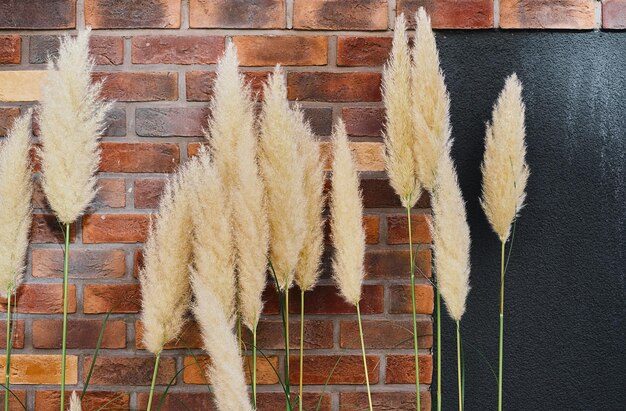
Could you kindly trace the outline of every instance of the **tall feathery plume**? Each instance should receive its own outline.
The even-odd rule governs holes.
[[[32,196],[33,190],[30,154],[31,140],[30,136],[31,110],[16,120],[4,141],[0,145],[0,225],[2,229],[0,233],[0,296],[7,298],[6,330],[5,398],[5,410],[8,410],[10,378],[10,361],[12,345],[11,298],[22,281],[26,265],[26,260],[32,216]]]
[[[335,252],[333,260],[333,272],[340,291],[345,300],[356,307],[367,390],[370,411],[372,411],[372,405],[360,310],[361,289],[364,276],[365,234],[363,226],[363,211],[362,198],[359,186],[359,179],[356,169],[355,162],[350,149],[344,123],[340,119],[335,126],[332,139],[333,145],[332,183],[330,204],[331,222],[331,234]]]
[[[190,204],[189,176],[198,163],[188,162],[167,182],[160,201],[158,214],[151,227],[144,249],[144,266],[139,275],[142,291],[142,320],[144,328],[143,343],[148,351],[155,354],[155,364],[147,409],[150,411],[161,353],[165,344],[178,336],[185,321],[185,314],[189,307],[191,296],[189,269],[193,250],[192,239],[192,220]]]
[[[411,224],[411,209],[419,199],[422,190],[417,169],[415,146],[417,142],[415,128],[413,123],[411,71],[412,66],[404,15],[400,14],[396,21],[390,58],[383,72],[382,92],[386,111],[385,133],[384,138],[386,149],[385,163],[390,182],[407,213],[409,244],[409,259],[411,278],[411,291],[413,322],[413,338],[415,369],[416,410],[421,410],[421,402],[419,388],[418,338],[416,316],[415,277]]]
[[[471,240],[466,215],[465,205],[459,185],[454,165],[448,147],[440,159],[437,174],[436,187],[432,203],[433,221],[430,229],[433,234],[435,261],[435,270],[438,277],[437,285],[451,318],[456,322],[459,411],[463,409],[461,373],[460,332],[460,321],[465,311],[466,300],[470,289],[469,285],[470,263],[470,248]]]
[[[233,332],[226,313],[221,305],[214,285],[199,278],[197,274],[192,273],[192,283],[195,300],[193,311],[201,329],[204,346],[211,358],[211,364],[209,368],[209,375],[218,411],[250,411],[254,409],[250,404],[246,388],[242,358],[238,347],[237,338]]]
[[[70,404],[69,411],[82,411],[82,407],[80,397],[75,393],[77,392],[73,391],[70,400]]]
[[[238,285],[239,339],[241,345],[241,325],[242,321],[253,333],[253,360],[252,379],[253,401],[256,406],[256,329],[263,307],[262,295],[266,285],[267,255],[269,237],[264,195],[264,186],[259,174],[257,159],[257,135],[255,129],[254,109],[249,87],[238,70],[237,54],[234,45],[229,44],[217,67],[211,104],[212,117],[209,123],[206,137],[210,140],[215,167],[222,181],[231,214],[236,257],[236,264]]]
[[[505,250],[506,242],[510,235],[512,225],[524,204],[526,195],[525,190],[529,174],[529,169],[525,159],[526,153],[524,115],[525,108],[522,98],[522,85],[514,73],[506,81],[503,89],[493,110],[492,123],[487,125],[484,159],[481,168],[483,176],[482,197],[481,203],[485,213],[494,231],[498,236],[501,242],[500,334],[499,347],[498,409],[502,410],[502,383],[504,303]]]
[[[285,75],[278,65],[264,87],[264,98],[260,124],[259,162],[261,174],[265,184],[268,218],[270,233],[270,245],[269,252],[272,271],[276,279],[278,289],[284,296],[283,314],[284,318],[285,357],[285,375],[289,376],[289,289],[292,284],[296,267],[306,234],[306,221],[302,214],[306,204],[304,189],[304,166],[298,153],[298,119],[288,104]],[[286,376],[286,392],[289,393],[289,382]]]
[[[41,102],[39,117],[41,148],[38,153],[41,163],[43,189],[49,204],[64,227],[65,244],[62,355],[61,410],[64,411],[67,321],[67,304],[70,226],[84,211],[96,194],[96,173],[100,159],[100,151],[98,139],[105,127],[105,116],[111,105],[99,101],[102,83],[92,83],[91,76],[94,64],[93,60],[89,55],[89,45],[90,29],[79,32],[76,38],[65,37],[61,42],[57,59],[49,62],[47,70],[47,78],[42,88]]]
[[[304,243],[300,252],[295,274],[295,282],[300,289],[300,354],[299,391],[300,399],[298,403],[301,411],[303,406],[303,361],[304,339],[304,308],[305,292],[314,288],[319,278],[321,257],[324,249],[324,225],[323,210],[325,205],[324,186],[325,176],[318,143],[315,139],[309,125],[305,122],[302,110],[298,106],[293,109],[299,131],[298,149],[300,158],[304,165],[304,181],[305,207],[303,211],[306,228]]]

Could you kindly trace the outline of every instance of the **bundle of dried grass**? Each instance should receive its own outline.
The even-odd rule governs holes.
[[[70,404],[69,411],[82,411],[82,407],[80,398],[79,397],[76,393],[77,392],[73,391],[70,400]]]

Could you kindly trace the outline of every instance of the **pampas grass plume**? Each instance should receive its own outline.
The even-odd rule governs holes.
[[[432,204],[433,221],[431,227],[435,260],[435,270],[438,280],[437,285],[451,317],[456,321],[460,320],[465,311],[466,299],[470,289],[469,283],[470,265],[470,234],[466,216],[465,205],[458,182],[456,171],[449,153],[448,147],[439,161],[435,193]]]
[[[247,392],[244,374],[243,362],[240,355],[237,341],[216,292],[215,286],[200,279],[197,274],[192,273],[192,284],[195,297],[194,314],[200,326],[204,345],[211,358],[211,364],[209,368],[209,374],[217,407],[221,411],[245,411],[252,410]]]
[[[158,215],[152,224],[144,250],[144,266],[139,275],[142,289],[142,320],[144,327],[143,343],[150,352],[158,354],[165,344],[179,335],[184,321],[184,315],[189,307],[191,292],[189,280],[189,266],[192,254],[192,220],[190,208],[189,182],[193,161],[182,166],[166,185],[160,201]]]
[[[48,201],[59,221],[66,224],[74,222],[84,211],[96,194],[96,180],[95,176],[100,160],[100,151],[98,139],[105,127],[105,116],[111,105],[98,100],[102,83],[92,83],[91,76],[94,63],[89,54],[90,29],[79,32],[76,38],[65,37],[61,42],[58,58],[48,64],[47,79],[42,88],[41,104],[39,118],[41,141],[42,146],[38,153],[41,160],[42,177],[42,185]]]
[[[7,293],[13,292],[22,281],[25,267],[31,225],[32,197],[33,187],[30,154],[31,141],[30,136],[31,110],[17,119],[5,139],[0,145],[0,227],[3,227],[0,231],[0,296],[7,297]]]
[[[298,155],[297,120],[288,104],[284,72],[277,66],[274,72],[264,87],[264,98],[260,129],[260,170],[265,184],[269,227],[270,231],[270,258],[281,289],[288,289],[291,285],[306,231],[306,227],[302,212],[306,207],[304,188],[304,167]]]
[[[523,206],[526,195],[525,190],[529,174],[529,169],[525,159],[526,152],[524,115],[525,107],[521,97],[522,86],[516,75],[514,74],[507,78],[505,85],[494,107],[492,117],[492,123],[487,125],[484,159],[481,168],[483,175],[482,197],[481,204],[492,227],[503,243],[510,237],[510,227],[516,217]]]
[[[361,193],[359,187],[359,181],[354,160],[349,145],[344,123],[340,119],[335,127],[332,139],[333,143],[332,185],[330,209],[331,217],[331,233],[335,251],[333,262],[334,277],[345,300],[351,304],[356,305],[361,299],[361,289],[364,273],[365,235],[363,224],[363,210]]]
[[[82,411],[82,407],[80,398],[79,397],[76,393],[77,392],[73,391],[70,400],[70,404],[69,411]]]
[[[450,137],[449,104],[450,106],[449,95],[446,89],[444,76],[440,68],[439,59],[436,43],[430,20],[422,6],[416,15],[417,25],[415,43],[412,51],[413,55],[412,85],[413,89],[413,113],[414,125],[417,136],[416,144],[414,145],[417,167],[420,181],[425,188],[432,192],[435,186],[436,173],[439,160]]]
[[[386,158],[385,162],[391,185],[402,201],[403,207],[410,208],[414,206],[421,194],[421,186],[418,177],[414,146],[416,138],[413,122],[411,79],[411,59],[404,15],[400,14],[396,21],[390,59],[383,72],[382,91],[386,113],[385,134]]]

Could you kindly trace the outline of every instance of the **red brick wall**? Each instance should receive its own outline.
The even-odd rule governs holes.
[[[94,205],[72,233],[68,382],[73,389],[82,387],[105,313],[113,307],[92,381],[94,393],[87,396],[85,409],[97,408],[120,393],[125,393],[112,404],[125,408],[145,407],[154,358],[142,349],[137,268],[150,214],[156,207],[164,178],[198,148],[206,118],[214,65],[228,40],[237,44],[246,75],[257,86],[276,62],[287,66],[290,99],[301,100],[315,131],[326,141],[334,118],[345,119],[363,176],[368,245],[367,276],[362,307],[375,403],[391,409],[412,409],[413,367],[411,357],[406,220],[384,175],[380,131],[383,114],[380,99],[380,72],[390,47],[390,30],[397,12],[413,13],[422,5],[430,11],[435,28],[472,29],[515,28],[626,29],[626,0],[463,0],[47,0],[4,0],[0,6],[0,136],[22,109],[35,103],[46,56],[57,48],[56,36],[89,25],[95,29],[92,44],[99,78],[106,77],[105,96],[117,101],[104,139],[99,193]],[[57,408],[60,367],[62,250],[59,245],[62,235],[38,190],[27,281],[18,291],[18,309],[12,382],[29,409],[47,410]],[[363,386],[349,387],[363,382],[354,311],[340,300],[326,274],[321,286],[307,296],[305,384],[313,384],[306,402],[314,401],[337,358],[342,357],[324,397],[323,410],[365,405]],[[178,344],[172,345],[162,359],[159,383],[164,383],[187,364],[170,393],[192,409],[204,409],[211,402],[188,350],[201,354],[198,331],[191,323]],[[266,315],[259,328],[259,344],[275,367],[282,364],[280,328],[275,295],[268,291]],[[419,247],[418,264],[426,275],[430,275],[428,198],[424,198],[415,211],[413,228]],[[260,409],[282,406],[278,384],[269,364],[260,362]],[[424,277],[417,286],[420,334],[432,333],[433,289]],[[425,408],[429,408],[428,388],[432,376],[431,337],[421,338],[421,366]],[[181,408],[172,397],[167,404],[172,410]],[[0,345],[4,343],[4,325],[0,323]],[[292,340],[297,345],[296,326]]]

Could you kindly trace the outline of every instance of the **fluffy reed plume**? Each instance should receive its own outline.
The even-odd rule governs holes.
[[[73,391],[70,400],[70,404],[69,411],[82,411],[82,409],[81,402],[79,396],[75,393],[77,392]]]
[[[433,222],[431,228],[433,235],[435,262],[435,268],[438,278],[438,287],[451,317],[456,321],[460,320],[465,311],[465,303],[469,291],[470,255],[470,234],[466,216],[465,205],[458,182],[456,172],[450,155],[447,151],[440,159],[437,175],[436,189],[432,204]]]
[[[16,120],[4,141],[0,145],[0,225],[2,229],[0,233],[0,296],[5,298],[16,289],[23,279],[31,225],[32,197],[33,188],[32,184],[30,152],[31,143],[30,134],[31,112],[29,112]]]
[[[282,290],[288,289],[292,282],[300,251],[303,244],[306,231],[305,219],[301,215],[306,206],[304,191],[304,168],[298,152],[297,121],[288,103],[284,72],[277,66],[274,72],[264,87],[264,99],[261,117],[259,154],[261,174],[265,183],[269,226],[270,230],[270,258]]]
[[[101,83],[92,83],[91,77],[94,61],[89,55],[89,43],[90,29],[79,32],[76,38],[65,37],[61,42],[58,58],[48,64],[47,79],[43,86],[42,91],[39,121],[42,146],[38,153],[41,160],[42,177],[42,185],[48,201],[60,222],[67,224],[74,222],[84,211],[96,194],[96,179],[94,175],[97,170],[100,159],[98,139],[105,127],[105,116],[111,105],[99,101]]]
[[[191,207],[193,226],[193,255],[196,277],[196,281],[203,286],[211,285],[230,326],[234,327],[236,318],[236,293],[237,295],[232,228],[230,222],[230,211],[224,193],[224,187],[207,151],[203,150],[198,156],[190,161],[194,164],[189,166],[189,185],[190,191],[189,200]],[[216,219],[216,213],[221,214]]]
[[[424,188],[432,192],[435,186],[436,174],[438,162],[450,137],[451,132],[449,118],[449,97],[446,87],[444,77],[439,64],[439,57],[435,39],[430,20],[422,6],[416,15],[417,25],[415,43],[412,51],[413,59],[412,81],[413,101],[413,117],[415,130],[417,137],[414,147],[419,178]]]
[[[484,159],[481,168],[483,175],[482,198],[481,203],[485,213],[492,227],[503,243],[509,238],[511,225],[523,206],[526,195],[525,190],[529,174],[529,169],[525,159],[526,152],[524,115],[525,107],[521,97],[522,86],[516,75],[514,74],[507,78],[505,85],[494,107],[492,117],[492,123],[487,125]]]
[[[240,355],[236,337],[233,332],[226,314],[221,306],[215,285],[206,282],[193,272],[192,277],[192,284],[195,297],[195,304],[193,308],[196,318],[201,328],[204,345],[212,360],[209,370],[209,374],[217,407],[221,411],[245,411],[252,410],[248,397],[244,375],[243,361]]]
[[[385,133],[386,159],[385,164],[390,183],[400,198],[404,208],[412,208],[419,199],[421,192],[421,185],[419,181],[414,146],[417,142],[413,121],[411,78],[411,59],[404,15],[398,17],[396,21],[390,59],[384,69],[382,87],[383,99],[386,111]]]
[[[268,238],[268,229],[264,198],[264,187],[258,171],[257,156],[257,138],[255,130],[254,110],[249,87],[238,70],[238,62],[235,46],[229,44],[224,55],[218,63],[211,104],[212,115],[207,132],[207,138],[210,139],[215,167],[222,181],[231,214],[236,257],[236,264],[238,279],[238,291],[239,313],[244,324],[252,330],[256,327],[263,307],[262,294],[266,284],[266,277]]]

